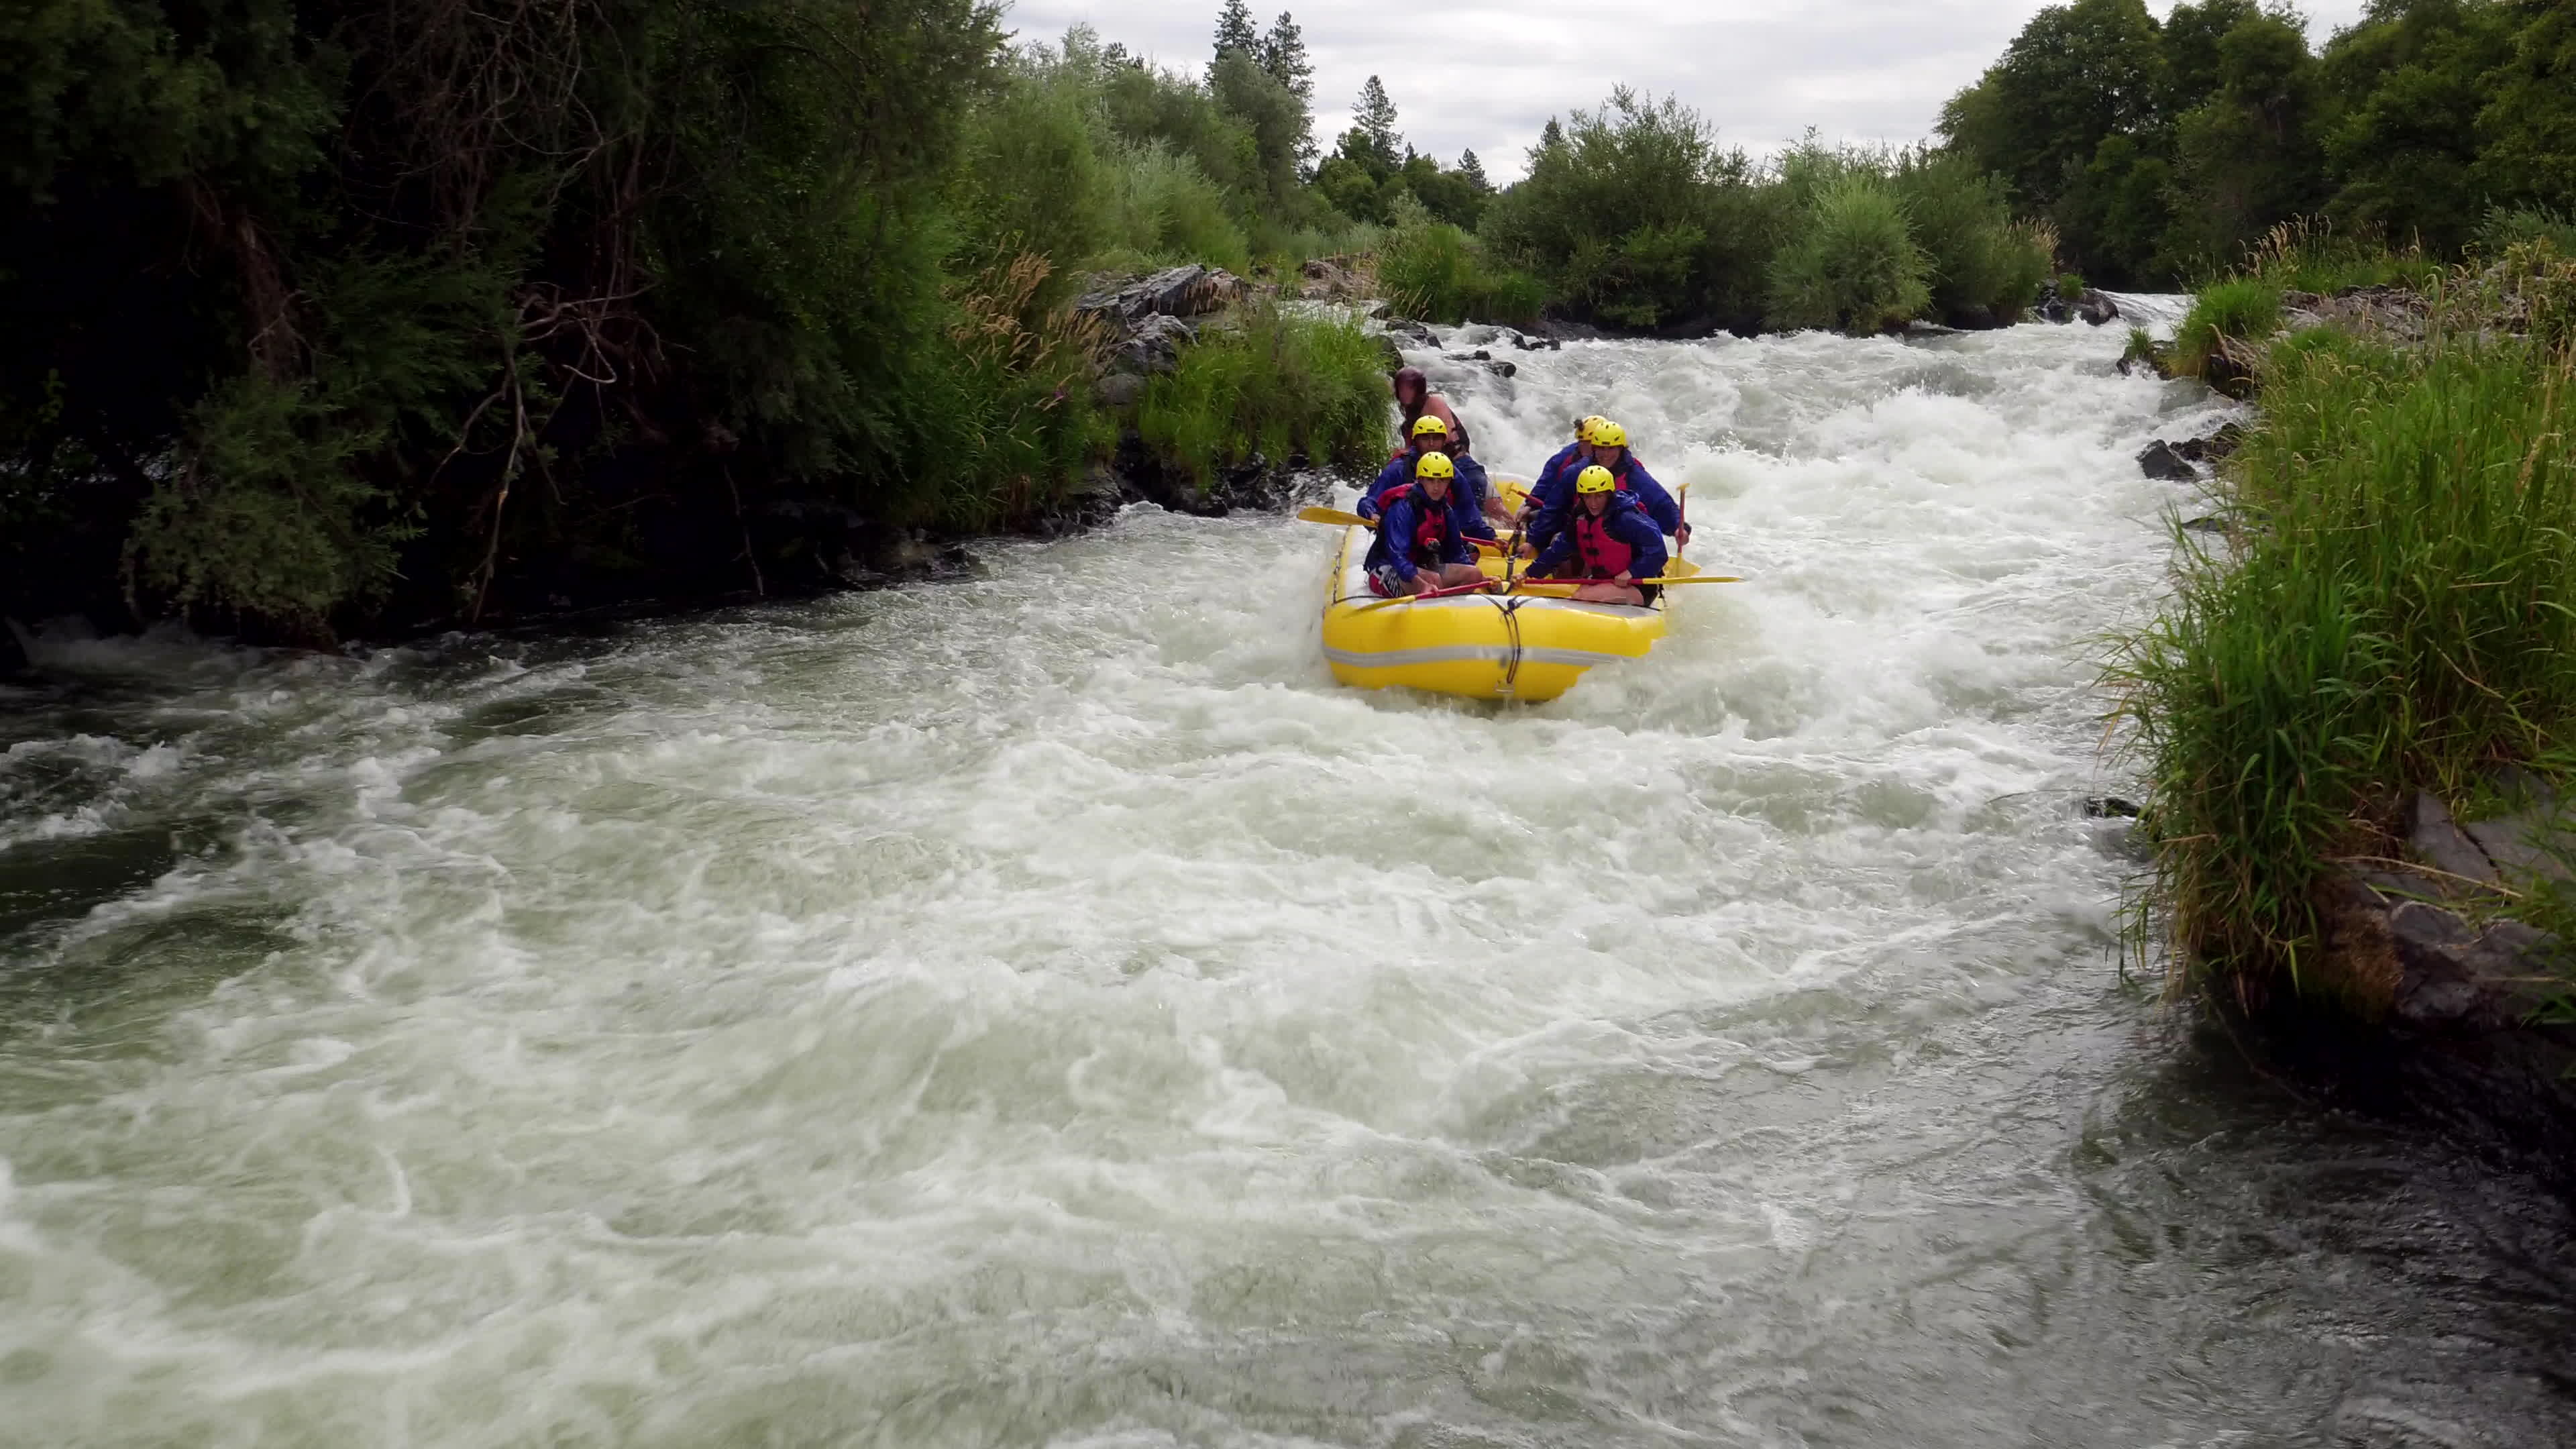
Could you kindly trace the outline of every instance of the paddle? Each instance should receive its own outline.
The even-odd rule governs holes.
[[[1376,531],[1377,523],[1353,513],[1322,507],[1308,507],[1295,515],[1300,521],[1344,527],[1359,527]],[[1501,553],[1504,547],[1497,541],[1470,537],[1467,541],[1481,552]]]
[[[1630,580],[1632,586],[1668,586],[1694,584],[1734,583],[1746,581],[1742,576],[1693,575]],[[1516,587],[1525,588],[1551,586],[1578,588],[1591,583],[1614,582],[1610,580],[1585,579],[1581,580],[1522,578]]]
[[[1353,612],[1366,612],[1428,600],[1478,593],[1494,588],[1498,581],[1487,578],[1476,583],[1433,590],[1420,594],[1403,596],[1377,601],[1362,606]]]

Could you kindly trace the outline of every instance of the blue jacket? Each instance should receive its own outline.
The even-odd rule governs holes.
[[[1579,473],[1580,452],[1581,444],[1570,444],[1548,459],[1539,472],[1530,493],[1532,500],[1551,494],[1556,490],[1560,476],[1570,468]]]
[[[1460,528],[1468,537],[1491,540],[1498,537],[1483,511],[1489,487],[1488,472],[1471,457],[1452,458],[1459,472],[1452,489],[1453,504],[1460,513]],[[1378,519],[1385,493],[1412,480],[1416,455],[1409,451],[1390,462],[1373,481],[1356,509],[1361,518]]]
[[[1616,495],[1604,516],[1612,539],[1629,546],[1633,553],[1626,572],[1634,579],[1662,578],[1668,559],[1662,532],[1633,495]],[[1532,574],[1550,575],[1565,571],[1580,573],[1582,569],[1576,534],[1569,514],[1566,523],[1532,565]]]
[[[1665,534],[1677,534],[1683,520],[1676,500],[1629,452],[1613,470],[1623,489]],[[1544,551],[1563,529],[1567,510],[1572,506],[1581,469],[1569,467],[1560,470],[1552,489],[1543,481],[1530,495],[1537,510],[1528,528],[1532,546]]]
[[[1392,562],[1400,578],[1413,580],[1420,566],[1410,547],[1391,547],[1391,540],[1412,541],[1423,526],[1424,503],[1418,495],[1409,495],[1395,500],[1386,509],[1376,537],[1363,563],[1370,571]],[[1472,563],[1476,553],[1459,528],[1466,501],[1458,490],[1453,487],[1439,527],[1438,560],[1444,563]]]

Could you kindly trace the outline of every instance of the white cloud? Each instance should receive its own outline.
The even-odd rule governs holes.
[[[1677,96],[1716,122],[1724,143],[1768,153],[1814,127],[1827,141],[1910,142],[1928,136],[1943,101],[1976,78],[2041,6],[2040,0],[1639,0],[1476,0],[1453,6],[1401,6],[1362,0],[1252,0],[1263,23],[1282,6],[1294,12],[1317,68],[1318,136],[1328,141],[1349,125],[1349,104],[1368,75],[1380,75],[1401,112],[1403,130],[1414,146],[1449,161],[1472,147],[1498,182],[1520,174],[1524,154],[1551,115],[1600,105],[1615,83]],[[1220,0],[1015,0],[1007,20],[1026,39],[1052,39],[1077,20],[1169,66],[1203,66]],[[2313,0],[2307,8],[2316,40],[2359,17],[2363,0]],[[2150,0],[2159,14],[2171,10],[2170,0]]]

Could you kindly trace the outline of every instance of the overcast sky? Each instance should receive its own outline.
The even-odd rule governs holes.
[[[1317,69],[1318,138],[1328,145],[1349,123],[1349,107],[1368,74],[1382,75],[1410,143],[1451,163],[1472,147],[1498,184],[1521,174],[1524,154],[1551,115],[1599,105],[1615,83],[1678,96],[1717,123],[1723,143],[1766,154],[1815,127],[1826,141],[1911,142],[1929,135],[1941,104],[1994,60],[2043,0],[1472,0],[1450,5],[1362,0],[1251,0],[1265,27],[1283,5],[1296,15]],[[1221,0],[1013,0],[1006,22],[1024,39],[1053,39],[1078,20],[1168,66],[1203,67]],[[2364,0],[2307,0],[2313,41],[2358,17]],[[2148,0],[2158,15],[2171,11],[2171,0]]]

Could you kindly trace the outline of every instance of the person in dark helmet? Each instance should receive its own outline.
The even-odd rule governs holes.
[[[1463,507],[1453,494],[1457,470],[1448,455],[1434,451],[1421,454],[1415,461],[1415,478],[1386,495],[1379,529],[1364,562],[1373,592],[1390,599],[1476,583],[1486,578],[1474,562],[1475,552],[1458,526]]]
[[[1568,513],[1566,525],[1530,569],[1532,578],[1563,578],[1581,582],[1575,600],[1636,606],[1652,603],[1661,590],[1654,585],[1639,585],[1638,580],[1662,577],[1667,563],[1663,534],[1631,494],[1621,493],[1609,469],[1596,463],[1583,469],[1575,482],[1576,503]]]
[[[1437,416],[1446,427],[1453,459],[1471,451],[1468,433],[1449,402],[1443,396],[1430,392],[1425,374],[1417,368],[1407,365],[1392,375],[1392,385],[1404,435],[1410,437],[1417,422],[1425,416]]]

